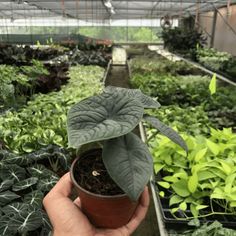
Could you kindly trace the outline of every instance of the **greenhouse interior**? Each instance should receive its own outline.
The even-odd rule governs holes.
[[[236,236],[236,0],[160,0],[156,1],[80,0],[0,0],[0,7],[0,236],[91,236],[100,235],[129,236]]]

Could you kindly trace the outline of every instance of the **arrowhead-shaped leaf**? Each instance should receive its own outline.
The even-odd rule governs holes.
[[[153,171],[153,163],[151,155],[146,145],[133,133],[128,134],[114,139],[109,140],[104,143],[103,152],[103,161],[106,168],[108,172],[111,177],[122,190],[133,200],[137,200],[143,190],[149,179]]]
[[[144,107],[145,108],[156,108],[156,109],[160,107],[161,106],[160,103],[159,103],[152,98],[142,93],[141,90],[137,89],[130,89],[118,87],[111,86],[107,86],[105,89],[106,94],[107,93],[111,93],[111,94],[115,92],[123,93],[123,94],[135,99],[140,101]]]
[[[4,180],[4,181],[0,183],[0,192],[4,191],[8,189],[13,185],[14,181],[11,179],[8,179]]]
[[[187,152],[188,152],[188,148],[185,142],[181,136],[174,130],[157,119],[157,118],[146,115],[144,117],[145,121],[146,121],[152,125],[152,126],[158,130],[164,135],[177,144],[181,147]]]
[[[38,178],[34,177],[33,177],[26,179],[19,182],[13,185],[12,190],[15,191],[19,191],[25,189],[26,189],[31,186],[37,183],[38,182]]]
[[[3,236],[10,236],[15,235],[16,232],[13,232],[10,227],[9,222],[9,217],[5,215],[5,216],[0,217],[0,223],[1,221],[0,228],[0,235]]]
[[[15,199],[19,198],[20,196],[8,190],[9,191],[1,192],[0,195],[0,205],[5,205]]]
[[[37,185],[37,189],[42,191],[43,192],[47,192],[51,190],[58,181],[59,179],[60,178],[54,175],[49,177],[48,177],[44,179],[40,179]]]
[[[40,210],[34,210],[30,211],[24,211],[20,214],[16,214],[14,217],[10,218],[10,220],[9,225],[11,226],[11,230],[17,231],[20,233],[30,231],[32,231],[38,228],[42,225],[42,215]]]
[[[6,206],[2,208],[2,211],[7,215],[12,216],[16,214],[21,214],[23,212],[28,210],[29,206],[28,204],[16,202],[17,203],[13,203]]]
[[[11,153],[11,155],[8,155],[10,156],[4,158],[3,160],[5,163],[12,164],[16,164],[20,166],[29,164],[33,162],[33,160],[27,157],[29,156],[25,155],[18,155]]]
[[[40,164],[36,164],[32,166],[27,168],[28,172],[30,173],[32,177],[43,178],[50,177],[51,175],[55,175],[53,174],[55,173],[45,167],[45,166]]]
[[[43,192],[39,191],[40,190],[36,190],[31,192],[30,193],[25,195],[24,198],[24,203],[27,203],[33,206],[37,206],[35,207],[40,208],[42,207],[42,201],[44,197],[44,196]]]
[[[69,145],[77,148],[84,144],[96,141],[99,141],[113,138],[121,136],[130,132],[135,128],[142,118],[144,109],[141,103],[133,98],[126,96],[122,93],[115,92],[112,94],[108,93],[104,93],[100,95],[96,96],[90,97],[84,100],[73,106],[70,110],[68,114],[68,133],[69,141]]]
[[[17,164],[6,164],[8,165],[3,165],[0,169],[0,178],[3,179],[12,179],[15,181],[13,182],[18,182],[23,179],[25,178],[25,173],[26,175],[25,169],[21,167],[16,165]]]

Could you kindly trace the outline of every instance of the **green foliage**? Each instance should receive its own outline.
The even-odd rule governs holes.
[[[6,108],[6,107],[15,106],[16,99],[20,99],[18,98],[23,95],[23,89],[31,86],[29,82],[29,78],[22,73],[20,71],[17,67],[10,66],[4,65],[0,65],[0,110]]]
[[[230,57],[230,54],[226,52],[220,52],[213,48],[203,48],[199,47],[196,51],[196,57],[197,61],[198,61],[205,66],[213,70],[218,70],[221,68],[222,64],[228,61]]]
[[[133,74],[143,74],[154,73],[158,75],[174,75],[172,76],[181,75],[187,75],[191,74],[196,75],[201,75],[202,73],[199,69],[183,61],[178,61],[174,62],[160,56],[157,56],[149,58],[144,56],[132,59],[131,64],[132,75]]]
[[[31,152],[53,143],[57,145],[67,147],[66,116],[68,109],[76,102],[98,91],[102,86],[100,81],[103,75],[103,69],[98,67],[90,66],[87,67],[81,66],[70,68],[70,79],[68,84],[62,87],[61,91],[57,92],[52,92],[48,94],[40,94],[34,95],[34,99],[28,102],[27,106],[18,112],[8,111],[4,116],[0,117],[0,131],[1,129],[0,137],[4,142],[7,148],[18,153]]]
[[[208,81],[208,77],[196,76],[188,75],[190,76],[181,76],[159,75],[154,73],[150,73],[145,75],[141,74],[136,74],[132,76],[131,82],[134,87],[138,87],[142,91],[148,95],[154,97],[158,99],[162,105],[170,105],[177,104],[182,107],[193,106],[199,105],[204,102],[211,97],[208,91],[208,87],[209,83]],[[171,94],[171,96],[166,96],[166,94]]]
[[[233,129],[236,129],[236,91],[235,87],[231,86],[217,86],[217,92],[211,96],[209,92],[209,78],[200,76],[182,76],[158,75],[154,73],[142,74],[137,73],[132,76],[131,81],[133,87],[138,88],[143,92],[149,96],[157,98],[160,103],[166,106],[169,105],[175,105],[184,108],[199,106],[202,106],[203,110],[207,113],[210,122],[214,127],[218,128],[229,127],[233,127]],[[166,96],[166,94],[171,94],[171,96]]]
[[[219,71],[233,80],[235,80],[236,72],[236,58],[228,53],[226,52],[220,52],[213,48],[198,48],[196,51],[196,61],[197,61],[210,69],[214,71]]]
[[[48,75],[49,73],[45,67],[41,62],[36,60],[32,60],[32,66],[22,66],[20,67],[4,65],[0,65],[0,109],[4,109],[12,107],[17,108],[25,103],[27,99],[28,99],[35,93],[35,89],[38,81],[37,81],[39,77],[44,75]]]
[[[42,62],[38,61],[33,59],[32,61],[32,65],[30,66],[24,66],[20,67],[20,70],[32,80],[36,80],[37,77],[43,75],[48,75],[49,73],[47,69],[45,67]]]
[[[236,58],[234,57],[230,57],[228,61],[223,62],[220,69],[221,71],[227,74],[235,81],[236,73]]]
[[[116,42],[133,41],[140,42],[144,42],[149,41],[147,42],[153,41],[158,42],[161,40],[157,37],[157,33],[160,29],[155,27],[151,28],[147,27],[99,27],[81,27],[80,26],[79,31],[80,34],[94,38],[106,39],[110,39]],[[74,32],[76,33],[79,29],[77,27]]]
[[[51,225],[45,213],[42,208],[42,201],[46,193],[55,185],[59,178],[59,177],[54,171],[62,173],[68,171],[68,164],[70,157],[68,152],[64,149],[54,145],[52,145],[32,153],[21,155],[22,156],[4,150],[0,150],[0,204],[2,213],[0,217],[1,226],[0,227],[0,235],[37,235],[43,232],[47,232],[51,231]],[[48,166],[48,168],[41,164],[41,162]]]
[[[133,200],[137,200],[143,190],[149,179],[153,168],[150,154],[146,146],[135,134],[131,133],[143,118],[162,133],[179,145],[187,152],[187,147],[183,140],[175,131],[168,127],[157,119],[153,117],[143,115],[145,108],[159,108],[160,104],[151,98],[145,95],[140,90],[136,90],[109,86],[101,94],[87,98],[72,106],[68,113],[68,129],[69,145],[75,148],[80,148],[81,145],[93,142],[103,141],[103,147],[102,158],[105,166],[110,176],[121,189]]]
[[[194,29],[190,29],[178,28],[177,27],[173,29],[166,29],[162,31],[162,37],[164,42],[164,46],[170,50],[171,51],[188,51],[191,49],[195,49],[197,45],[202,46],[205,42],[205,40],[202,35],[198,30]]]
[[[206,112],[204,111],[203,106],[199,106],[182,108],[176,105],[171,105],[167,106],[163,106],[157,111],[153,111],[151,110],[147,113],[158,118],[171,127],[176,127],[179,132],[184,132],[189,134],[194,135],[202,134],[209,135],[209,127],[213,126],[214,127],[212,123],[210,122]]]
[[[170,185],[170,187],[165,195],[169,197],[169,204],[172,210],[170,211],[174,214],[181,211],[187,220],[193,217],[205,217],[216,214],[227,214],[232,215],[236,213],[235,204],[235,198],[236,184],[235,180],[236,174],[236,164],[235,160],[236,150],[236,136],[230,128],[221,130],[211,129],[211,136],[208,138],[198,135],[194,137],[193,136],[183,135],[183,137],[188,146],[189,150],[188,156],[177,146],[169,141],[166,137],[158,136],[150,142],[151,150],[154,160],[154,167],[158,172],[163,171],[159,180]],[[187,216],[184,212],[189,209],[192,213],[192,217]],[[218,210],[219,207],[224,209],[224,213]],[[178,219],[181,215],[176,216]],[[161,189],[161,191],[166,191]]]
[[[226,228],[221,225],[218,221],[214,221],[213,223],[206,223],[200,226],[200,224],[198,221],[197,226],[194,222],[195,229],[187,230],[183,232],[181,232],[181,234],[171,232],[169,235],[172,236],[201,236],[205,235],[212,236],[234,236],[236,235],[236,231],[235,230]],[[193,226],[193,224],[189,224],[192,226]]]

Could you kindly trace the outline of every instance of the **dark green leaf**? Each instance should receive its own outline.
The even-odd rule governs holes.
[[[103,154],[103,160],[106,168],[109,174],[112,178],[123,191],[133,200],[137,200],[149,180],[153,170],[152,159],[151,155],[146,145],[133,133],[128,134],[114,139],[109,140],[104,143]]]
[[[143,104],[144,108],[159,108],[161,105],[156,101],[152,98],[144,94],[138,89],[130,89],[118,87],[111,86],[107,86],[105,89],[105,92],[108,93],[113,94],[114,92],[123,93],[125,97],[126,96],[129,96],[130,98],[134,98],[139,101],[139,102]]]
[[[8,156],[9,157],[4,158],[4,162],[8,163],[9,164],[16,164],[20,166],[25,165],[27,165],[33,162],[33,160],[27,157],[29,156],[25,155],[20,155],[22,156],[18,155],[12,154]]]
[[[54,175],[44,179],[40,179],[37,186],[37,189],[42,191],[43,192],[47,192],[51,190],[58,181],[59,179],[60,178]]]
[[[20,214],[16,214],[14,217],[10,218],[10,220],[9,224],[11,228],[11,230],[17,231],[20,233],[30,231],[32,231],[38,228],[42,225],[42,215],[40,210],[36,210],[32,211],[24,211]]]
[[[29,207],[32,207],[28,205],[28,204],[16,202],[17,203],[13,203],[6,206],[2,208],[2,210],[5,214],[10,216],[10,217],[16,214],[20,214],[25,211],[28,211]]]
[[[40,164],[36,164],[32,166],[27,168],[28,172],[30,173],[32,177],[43,178],[50,177],[51,175],[55,175],[53,174],[55,173],[45,167],[45,166]]]
[[[27,188],[37,183],[38,182],[38,178],[34,177],[33,177],[26,179],[19,182],[13,185],[12,190],[15,191],[19,191]]]
[[[20,196],[8,190],[9,191],[1,192],[0,195],[0,205],[5,205],[15,199],[19,198]]]
[[[8,189],[13,185],[14,181],[11,179],[8,179],[4,180],[4,181],[0,183],[0,192],[4,191]]]
[[[15,234],[14,230],[13,232],[9,224],[9,220],[8,216],[4,216],[0,217],[0,235],[3,236],[11,236],[15,235]]]
[[[152,126],[158,130],[164,135],[184,149],[187,153],[188,152],[188,148],[185,142],[181,136],[175,131],[160,121],[156,118],[146,115],[145,114],[144,119],[148,122],[152,125]]]
[[[123,95],[123,93],[114,93],[112,94],[104,93],[97,96],[90,97],[84,100],[73,106],[70,110],[68,114],[68,128],[69,144],[74,147],[79,147],[83,144],[91,142],[104,140],[113,138],[121,136],[128,133],[135,128],[140,121],[143,115],[144,110],[142,104],[141,104],[133,98],[128,97]]]
[[[3,179],[12,179],[15,181],[13,182],[18,182],[23,179],[25,178],[25,173],[26,175],[25,169],[21,167],[16,165],[17,164],[10,164],[8,165],[3,165],[0,169],[0,178]]]
[[[39,191],[40,190],[37,190],[33,191],[25,195],[23,200],[25,204],[26,203],[27,203],[33,206],[37,206],[35,207],[40,208],[42,207],[42,201],[44,197],[44,196],[43,192]]]

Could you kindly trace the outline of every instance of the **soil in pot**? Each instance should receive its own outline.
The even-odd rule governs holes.
[[[71,177],[74,184],[76,188],[81,201],[81,209],[87,216],[92,223],[98,227],[107,228],[117,228],[122,226],[128,223],[134,213],[137,206],[138,202],[134,202],[130,200],[128,196],[121,190],[111,178],[108,174],[103,163],[102,158],[102,150],[100,149],[91,150],[83,154],[79,157],[74,160],[71,167]]]
[[[113,195],[125,194],[124,193],[111,178],[106,170],[106,169],[102,160],[102,151],[100,150],[96,150],[98,151],[92,153],[88,156],[86,155],[81,157],[77,163],[75,167],[74,174],[74,176],[78,184],[83,188],[87,190],[96,194],[112,196]]]

